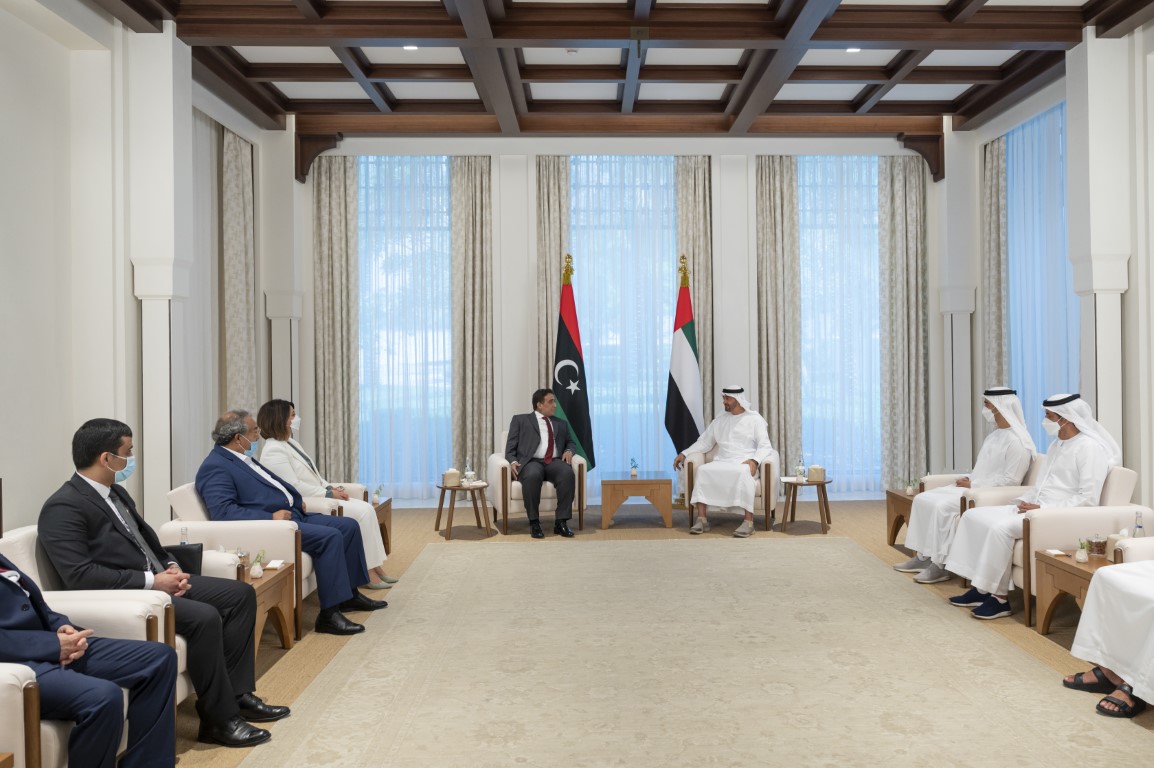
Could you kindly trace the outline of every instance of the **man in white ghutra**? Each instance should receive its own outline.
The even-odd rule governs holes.
[[[690,530],[691,534],[702,534],[711,528],[705,512],[709,506],[744,512],[744,519],[733,535],[743,539],[754,532],[753,513],[757,474],[763,461],[775,453],[769,438],[766,420],[752,408],[743,387],[731,386],[722,389],[723,413],[715,418],[696,442],[675,457],[674,468],[679,470],[684,464],[686,454],[708,452],[716,446],[718,450],[715,456],[697,469],[691,502],[696,508],[697,518]]]

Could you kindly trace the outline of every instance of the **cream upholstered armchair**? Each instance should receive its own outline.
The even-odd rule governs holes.
[[[212,521],[193,484],[189,483],[178,487],[167,494],[175,518],[162,526],[157,532],[162,544],[179,543],[181,528],[188,528],[189,541],[202,543],[206,551],[221,549],[233,550],[240,549],[253,553],[264,550],[267,560],[279,559],[294,563],[295,594],[294,611],[294,629],[297,640],[301,637],[303,630],[302,601],[317,588],[311,556],[301,550],[300,534],[296,523],[291,521],[270,520],[266,521]],[[311,513],[327,511],[331,514],[341,514],[339,500],[323,498],[305,498],[306,506]]]
[[[41,588],[46,603],[54,610],[69,617],[71,621],[104,637],[165,642],[175,648],[178,654],[177,703],[193,692],[186,668],[187,654],[183,638],[175,634],[171,598],[165,593],[153,590],[62,590],[62,582],[39,544],[36,525],[11,530],[0,539],[0,551]],[[0,751],[14,754],[14,768],[66,768],[68,741],[73,726],[71,722],[41,720],[39,690],[35,673],[24,664],[0,663]],[[126,747],[128,730],[126,726],[120,747]]]
[[[1154,560],[1154,536],[1136,539],[1125,539],[1119,542],[1116,548],[1121,554],[1120,562],[1135,562],[1145,560]]]
[[[772,528],[778,497],[778,483],[780,460],[778,452],[774,449],[761,465],[755,489],[754,513],[764,513],[766,531]],[[685,454],[685,498],[691,527],[694,521],[695,511],[690,501],[694,489],[696,473],[699,468],[713,459],[719,449],[715,447],[706,453],[693,453]]]
[[[488,458],[486,478],[493,489],[489,499],[493,506],[493,518],[496,523],[498,511],[502,515],[503,534],[508,534],[508,514],[526,514],[521,483],[513,478],[509,462],[505,459],[505,450],[508,434],[507,430],[501,433],[495,452]],[[575,475],[574,509],[578,517],[578,528],[583,530],[583,518],[587,503],[587,462],[582,456],[574,455],[572,465]],[[552,483],[545,481],[542,485],[539,512],[555,512],[557,508],[556,490]]]
[[[1012,584],[1022,587],[1027,626],[1033,626],[1033,600],[1036,594],[1036,551],[1048,549],[1071,549],[1077,547],[1079,539],[1089,538],[1098,533],[1105,535],[1133,526],[1136,511],[1154,516],[1149,508],[1130,503],[1138,475],[1132,470],[1118,466],[1111,469],[1103,485],[1098,506],[1065,508],[1055,507],[1041,508],[1024,513],[1022,538],[1016,542],[1013,552]],[[966,494],[968,507],[1009,504],[1029,488],[1004,488],[978,489]],[[1043,463],[1044,457],[1040,455],[1031,468],[1031,475]]]
[[[991,505],[995,503],[1009,503],[1007,502],[983,502],[979,504],[972,503],[978,498],[977,494],[987,491],[994,493],[1009,493],[1008,499],[1017,498],[1036,483],[1040,470],[1044,463],[1044,455],[1037,455],[1033,460],[1023,479],[1023,486],[1007,486],[999,488],[981,489],[970,489],[976,493],[966,493],[962,495],[960,502],[962,512],[973,506]],[[943,474],[929,474],[923,477],[919,485],[919,492],[927,491],[956,483],[959,479],[966,477],[968,473],[947,473]]]

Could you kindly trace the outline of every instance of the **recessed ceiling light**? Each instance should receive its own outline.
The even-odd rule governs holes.
[[[403,45],[403,50],[410,51],[414,51],[418,50],[418,46],[414,45],[405,45],[404,47]]]
[[[857,53],[861,51],[861,48],[855,47],[851,47],[846,49],[847,54],[848,53]]]
[[[574,48],[570,48],[566,49],[566,54],[572,56],[577,55],[578,53],[578,49]]]

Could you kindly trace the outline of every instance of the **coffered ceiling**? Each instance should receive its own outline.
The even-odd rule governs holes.
[[[1063,75],[1065,52],[1082,41],[1084,27],[1093,26],[1099,37],[1120,37],[1154,17],[1152,0],[865,0],[608,0],[604,2],[493,0],[248,0],[93,0],[140,34],[158,31],[165,20],[175,20],[177,35],[193,48],[194,77],[263,127],[284,127],[286,115],[295,113],[304,170],[313,156],[348,135],[690,135],[694,136],[801,135],[891,135],[923,153],[939,178],[942,116],[950,116],[956,131],[976,127]]]

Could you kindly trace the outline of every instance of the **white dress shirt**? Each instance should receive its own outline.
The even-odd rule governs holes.
[[[546,418],[539,412],[535,412],[540,435],[539,445],[534,454],[534,458],[540,459],[544,459],[548,445],[549,427],[546,423]],[[556,440],[556,431],[554,430],[553,458],[558,458],[558,446]]]

